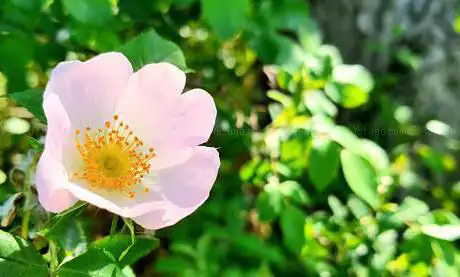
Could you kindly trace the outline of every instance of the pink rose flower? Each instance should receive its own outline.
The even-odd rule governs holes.
[[[37,166],[36,184],[40,203],[48,211],[58,213],[70,207],[80,199],[126,218],[131,218],[146,229],[157,229],[172,225],[195,211],[207,198],[217,175],[220,164],[219,155],[215,148],[198,146],[208,140],[215,124],[216,108],[212,98],[205,90],[195,89],[182,93],[186,79],[184,72],[169,63],[148,64],[134,74],[131,64],[123,54],[114,52],[99,55],[85,62],[76,61],[60,63],[53,71],[45,91],[43,106],[48,122],[44,151]]]

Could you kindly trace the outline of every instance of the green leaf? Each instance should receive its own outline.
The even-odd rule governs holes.
[[[32,137],[28,136],[27,137],[28,141],[30,146],[34,149],[38,150],[39,151],[43,151],[44,147],[43,143],[36,139]]]
[[[366,204],[358,198],[354,196],[352,196],[348,199],[347,204],[348,208],[349,207],[352,214],[358,219],[370,214],[370,210]]]
[[[174,256],[170,256],[172,257],[159,257],[155,264],[155,269],[158,273],[177,276],[184,272],[188,269],[193,267],[193,264],[189,261],[183,258]]]
[[[255,51],[262,61],[266,63],[279,65],[289,72],[295,72],[304,64],[305,58],[305,54],[301,47],[291,39],[281,35],[271,30],[263,30],[264,27],[258,26],[259,27],[250,30],[248,37],[248,42],[251,47]]]
[[[46,118],[42,107],[43,101],[43,89],[30,89],[24,91],[16,92],[9,94],[9,97],[15,101],[20,105],[24,107],[30,112],[39,120],[43,123],[46,123]]]
[[[305,220],[305,214],[299,209],[294,206],[288,205],[281,214],[280,223],[282,233],[283,237],[283,242],[289,250],[291,250],[293,253],[300,254],[302,248],[305,242],[304,232]]]
[[[223,40],[229,39],[236,35],[246,25],[250,9],[250,0],[234,0],[230,1],[212,0],[201,0],[202,6],[202,16],[216,34]]]
[[[179,6],[178,7],[183,9],[188,8],[196,2],[198,2],[198,0],[172,0],[173,5]]]
[[[0,72],[6,76],[8,81],[8,91],[18,91],[26,89],[28,86],[26,81],[27,65],[33,60],[36,47],[35,40],[30,38],[30,36],[15,34],[14,33],[10,35],[2,35],[0,41]],[[6,15],[7,11],[2,11],[2,16]],[[10,53],[17,53],[13,55]]]
[[[281,211],[282,203],[282,196],[279,190],[273,185],[269,184],[264,187],[264,191],[260,193],[257,199],[257,207],[259,219],[263,221],[270,221],[274,220]]]
[[[332,211],[334,216],[340,219],[345,219],[348,214],[348,211],[346,206],[342,204],[342,203],[338,198],[333,195],[330,195],[328,198],[328,204]]]
[[[86,249],[87,245],[87,238],[84,231],[82,224],[79,220],[74,219],[66,220],[66,224],[60,224],[54,227],[52,231],[48,233],[46,237],[57,241],[62,248],[68,251],[76,251],[78,252]]]
[[[346,108],[352,109],[360,106],[366,103],[369,99],[369,94],[364,91],[358,87],[354,85],[337,83],[335,82],[331,82],[326,85],[325,90],[326,94],[336,103]]]
[[[291,201],[300,205],[306,205],[311,203],[311,200],[308,195],[299,183],[294,181],[285,181],[279,185],[279,190],[283,196],[290,200]]]
[[[345,149],[341,153],[340,158],[341,156],[342,169],[346,180],[349,186],[355,194],[365,201],[375,209],[379,204],[379,199],[377,189],[378,184],[377,181],[377,175],[374,169],[369,162],[356,154]]]
[[[459,261],[460,256],[454,244],[447,241],[439,240],[433,240],[431,243],[432,249],[437,261],[433,267],[433,276],[440,276],[459,277],[460,275],[459,267],[460,259]]]
[[[127,266],[123,268],[122,271],[124,277],[136,277],[136,275],[131,267]]]
[[[45,277],[49,277],[49,270],[44,260],[31,244],[19,237],[15,237],[4,231],[0,230],[0,277],[24,276]]]
[[[82,212],[82,208],[87,204],[82,202],[64,212],[53,217],[40,232],[41,235],[51,240],[55,241],[64,249],[70,251],[78,250],[79,251],[85,250],[87,245],[87,239],[82,226],[81,222],[76,218],[78,214]]]
[[[135,70],[139,69],[144,65],[157,62],[169,62],[184,70],[187,68],[184,55],[179,47],[174,43],[163,38],[154,31],[156,30],[150,30],[136,37],[121,47],[121,51],[131,62]]]
[[[346,149],[355,153],[360,153],[362,152],[362,148],[361,141],[351,130],[345,127],[341,126],[335,126],[330,131],[329,130],[331,139],[333,140],[342,146]]]
[[[297,132],[289,136],[288,140],[282,142],[281,147],[281,162],[289,167],[292,171],[294,176],[300,176],[304,171],[308,162],[307,157],[308,154],[307,149],[307,143],[309,138],[309,134],[301,131],[297,131]]]
[[[309,163],[309,169],[308,173],[311,180],[315,186],[319,191],[323,190],[336,178],[338,169],[340,164],[340,149],[339,145],[325,137],[315,136],[312,141],[312,146],[310,150]]]
[[[374,85],[374,81],[372,76],[370,72],[364,67],[360,65],[349,65],[341,64],[334,67],[333,74],[333,79],[337,82],[343,84],[347,84],[355,86],[367,94],[373,89]]]
[[[122,267],[133,264],[139,259],[148,254],[156,248],[159,244],[158,240],[154,238],[145,236],[137,236],[136,240],[131,247],[132,240],[130,235],[117,234],[117,235],[108,236],[94,242],[91,246],[95,248],[103,249],[111,253],[115,257],[120,257],[125,250],[130,247],[129,251],[126,254],[119,262]]]
[[[121,42],[116,32],[112,31],[97,29],[86,26],[78,25],[71,30],[72,37],[80,44],[88,48],[97,52],[106,52],[120,47]]]
[[[390,167],[390,162],[387,154],[386,151],[373,141],[366,139],[361,139],[360,142],[361,142],[361,146],[363,149],[363,154],[372,164],[377,170],[384,170]]]
[[[81,255],[71,260],[60,265],[57,270],[58,277],[101,277],[105,276],[109,277],[124,277],[122,272],[114,257],[109,253],[103,250],[99,249],[89,249],[88,251]]]
[[[290,106],[293,104],[293,100],[289,96],[284,94],[279,91],[275,90],[270,90],[267,92],[267,96],[272,99],[282,104],[286,107]]]
[[[460,239],[460,224],[439,225],[433,224],[426,224],[421,227],[421,229],[423,233],[432,237],[440,239],[449,241],[453,241],[459,239]]]
[[[226,231],[225,230],[225,234],[229,240],[231,240],[236,250],[243,255],[249,257],[256,257],[256,258],[272,262],[278,264],[284,264],[286,261],[280,250],[277,246],[270,245],[266,242],[264,242],[261,238],[251,234],[231,234]]]
[[[74,18],[84,24],[101,26],[110,21],[112,17],[111,4],[109,0],[61,0],[63,5],[69,14]]]
[[[412,222],[416,222],[419,217],[426,215],[429,211],[428,205],[424,202],[418,199],[409,196],[405,198],[400,206],[396,212],[392,216],[398,221],[402,223]]]
[[[367,69],[360,65],[349,65],[339,64],[334,67],[332,74],[333,82],[330,83],[325,87],[325,91],[332,100],[346,108],[354,108],[363,105],[368,101],[370,93],[374,86],[374,81],[372,76]]]
[[[305,93],[304,100],[305,105],[313,115],[320,114],[328,115],[329,116],[334,117],[336,116],[338,111],[336,106],[325,96],[323,92],[316,90],[312,90],[314,91],[308,91]]]
[[[46,224],[40,232],[41,235],[46,237],[47,236],[51,234],[60,228],[61,228],[61,225],[66,225],[70,221],[82,211],[81,209],[87,205],[87,203],[83,202],[79,202],[70,208],[56,215],[48,222]]]
[[[307,18],[305,24],[301,25],[297,32],[299,37],[300,43],[303,49],[308,53],[315,53],[319,51],[323,40],[321,32],[317,22],[312,19]]]
[[[307,2],[302,0],[280,0],[276,1],[272,1],[273,5],[272,15],[270,19],[270,22],[275,28],[280,29],[296,30],[302,27],[308,26],[310,22],[309,13],[309,8]]]
[[[45,0],[11,0],[12,3],[18,7],[27,11],[36,12],[40,11],[41,7],[42,8],[44,1]]]

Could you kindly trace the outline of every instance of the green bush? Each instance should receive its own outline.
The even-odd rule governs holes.
[[[387,85],[388,76],[373,76],[364,66],[344,64],[338,48],[323,43],[320,29],[310,16],[307,0],[157,0],[5,0],[0,3],[0,118],[3,128],[0,138],[0,219],[0,276],[93,276],[432,276],[449,277],[459,276],[460,266],[458,205],[460,198],[460,185],[456,181],[458,141],[452,139],[450,127],[434,119],[423,126],[412,117],[411,108],[400,104],[391,97],[391,90],[400,80]],[[137,69],[151,62],[168,61],[187,71],[189,86],[204,88],[212,94],[218,107],[218,119],[209,145],[219,148],[222,163],[218,179],[207,202],[194,214],[174,226],[152,233],[82,203],[56,217],[46,213],[37,203],[33,177],[36,163],[43,146],[41,141],[46,123],[41,106],[43,90],[50,71],[58,62],[68,59],[86,59],[106,51],[122,51]],[[441,144],[451,146],[442,149],[431,146],[425,136],[434,130]]]

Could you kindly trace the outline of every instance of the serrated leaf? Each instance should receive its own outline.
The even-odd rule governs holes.
[[[120,257],[125,250],[130,247],[129,251],[126,254],[119,262],[122,267],[133,264],[139,259],[148,254],[156,248],[159,244],[158,240],[154,238],[145,236],[137,236],[133,245],[132,240],[130,235],[117,234],[117,235],[108,236],[102,239],[96,241],[90,246],[96,248],[103,249],[111,253],[116,258]]]
[[[111,277],[124,277],[122,271],[115,258],[109,253],[103,250],[93,248],[95,249],[89,249],[88,251],[81,255],[60,265],[57,270],[58,277],[100,277],[104,276]]]
[[[87,204],[82,202],[81,202],[64,212],[53,217],[45,226],[40,232],[41,235],[47,238],[55,241],[64,249],[70,251],[76,251],[77,253],[85,250],[87,245],[87,238],[85,234],[81,222],[75,217],[82,212],[82,208]]]
[[[356,154],[345,149],[342,151],[340,156],[341,158],[342,167],[345,178],[349,186],[356,195],[365,201],[375,209],[379,204],[379,199],[377,189],[378,184],[377,181],[377,175],[374,169],[367,160]]]
[[[0,230],[0,277],[24,276],[45,277],[49,277],[49,271],[47,266],[41,255],[37,252],[33,246],[21,238],[15,237],[4,231]]]
[[[162,62],[168,62],[173,64],[184,70],[187,69],[184,55],[179,47],[174,43],[165,39],[156,33],[154,29],[141,34],[122,46],[120,50],[131,62],[136,71],[146,64]]]

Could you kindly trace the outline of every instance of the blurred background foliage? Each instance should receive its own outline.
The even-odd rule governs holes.
[[[47,276],[49,270],[60,276],[261,276],[418,276],[460,277],[459,225],[460,189],[458,162],[460,145],[456,128],[436,118],[415,114],[412,107],[400,101],[394,92],[409,81],[399,73],[415,71],[421,58],[407,45],[398,49],[394,59],[398,64],[394,71],[374,73],[360,64],[349,64],[339,49],[324,39],[321,27],[311,12],[312,1],[298,0],[0,0],[0,211],[1,227],[0,236],[0,276]],[[41,95],[51,70],[59,61],[77,59],[84,60],[105,51],[123,51],[137,69],[149,62],[170,61],[188,72],[187,88],[202,87],[213,95],[219,111],[214,133],[208,145],[220,148],[222,164],[219,176],[209,199],[196,213],[173,226],[152,234],[130,224],[112,221],[112,229],[119,228],[118,234],[109,236],[112,216],[104,211],[80,205],[62,215],[50,216],[37,204],[33,181],[35,165],[40,153],[46,124],[41,107]],[[18,253],[20,263],[10,262],[12,253]],[[458,29],[458,20],[453,20],[451,27]]]

